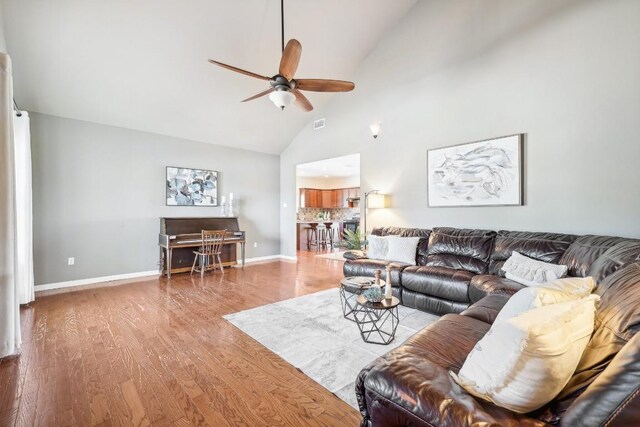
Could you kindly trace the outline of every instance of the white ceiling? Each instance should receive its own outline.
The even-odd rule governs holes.
[[[296,176],[308,178],[325,178],[348,177],[359,176],[360,172],[360,154],[354,154],[345,156],[327,159],[319,161],[311,162],[297,165]]]
[[[278,154],[314,116],[293,107],[280,111],[266,98],[241,104],[240,100],[266,89],[269,84],[207,64],[209,57],[264,75],[276,75],[280,56],[280,2],[276,0],[137,0],[88,1],[84,0],[0,0],[9,53],[13,59],[15,96],[21,108],[31,111],[101,123],[188,139]],[[357,67],[385,32],[406,14],[417,0],[323,0],[285,1],[285,38],[298,38],[304,47],[301,62],[296,76],[300,78],[329,78],[349,80]],[[351,96],[306,92],[317,109],[333,96]]]

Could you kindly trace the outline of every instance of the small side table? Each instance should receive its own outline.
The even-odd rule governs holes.
[[[363,340],[368,343],[386,345],[392,342],[395,337],[395,333],[399,323],[398,305],[401,303],[398,298],[394,297],[377,302],[371,302],[366,299],[364,295],[359,295],[356,299],[355,320],[358,326]]]
[[[343,315],[346,319],[356,322],[355,313],[357,310],[357,305],[355,301],[356,297],[362,294],[366,290],[370,288],[375,283],[375,279],[371,277],[359,276],[351,276],[349,277],[344,277],[341,281],[340,292],[340,296],[343,313]],[[380,280],[380,284],[383,289],[386,283],[384,280]]]

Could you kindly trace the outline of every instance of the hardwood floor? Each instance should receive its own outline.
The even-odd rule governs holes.
[[[313,253],[300,252],[298,263],[282,261],[248,265],[243,269],[226,269],[224,275],[208,273],[202,281],[198,275],[176,274],[171,280],[154,278],[125,284],[38,297],[30,306],[21,310],[23,342],[21,356],[0,363],[0,426],[36,426],[143,425],[171,426],[356,426],[360,422],[357,411],[223,319],[223,315],[338,286],[343,263],[315,257]]]

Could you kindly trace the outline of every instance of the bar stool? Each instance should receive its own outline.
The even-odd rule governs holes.
[[[318,223],[309,223],[307,227],[305,228],[307,241],[307,247],[310,251],[312,246],[318,246]]]
[[[325,248],[332,249],[333,249],[334,239],[334,235],[333,222],[324,222],[325,229],[323,238],[324,237],[323,241],[325,246]]]

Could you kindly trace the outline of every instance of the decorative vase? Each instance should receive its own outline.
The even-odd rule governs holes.
[[[381,291],[380,278],[381,280],[381,270],[377,269],[374,272],[375,279],[372,288],[376,288]]]
[[[390,266],[386,266],[386,274],[385,295],[385,299],[390,300],[392,299],[392,295],[391,276],[391,268]]]
[[[227,216],[229,217],[233,217],[234,215],[234,209],[233,207],[234,197],[233,193],[230,193],[229,196],[228,201],[228,205]]]

